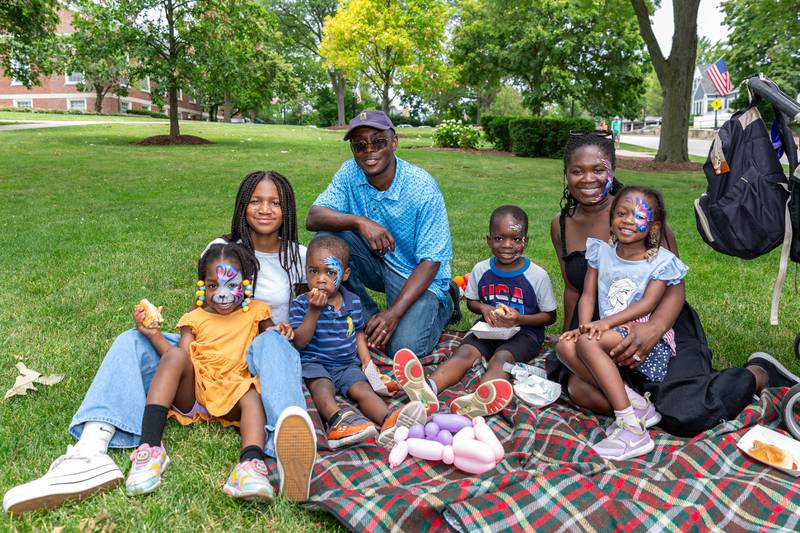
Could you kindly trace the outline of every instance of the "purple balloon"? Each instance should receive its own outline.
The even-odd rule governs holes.
[[[425,438],[425,433],[424,428],[422,424],[415,424],[411,426],[410,425],[408,433],[408,438],[417,438],[421,439]]]
[[[453,414],[437,414],[433,416],[433,421],[442,429],[446,429],[453,434],[457,433],[461,429],[465,427],[471,427],[472,423],[469,418],[461,415]]]
[[[436,440],[445,446],[452,445],[453,440],[453,436],[450,431],[446,430],[447,429],[443,429],[437,434]]]
[[[434,422],[430,422],[425,425],[424,431],[425,433],[425,438],[429,440],[435,440],[440,430],[439,425]]]

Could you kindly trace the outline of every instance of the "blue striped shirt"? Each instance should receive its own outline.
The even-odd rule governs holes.
[[[444,199],[435,179],[425,170],[396,157],[397,167],[391,186],[385,191],[379,191],[370,184],[366,175],[353,159],[346,161],[335,175],[326,189],[317,197],[314,204],[341,212],[368,218],[384,226],[395,238],[395,251],[386,253],[384,260],[389,267],[404,278],[408,279],[413,271],[424,259],[439,263],[438,272],[428,288],[443,301],[447,298],[449,282],[451,275],[450,264],[452,256],[450,230]]]
[[[308,345],[299,351],[302,363],[318,363],[328,366],[346,366],[359,361],[356,350],[356,332],[364,328],[364,324],[360,299],[356,295],[345,288],[339,287],[343,300],[340,308],[337,312],[331,305],[324,306],[319,315],[315,331]],[[295,329],[301,326],[310,306],[307,293],[299,296],[292,301],[289,316],[289,323]]]

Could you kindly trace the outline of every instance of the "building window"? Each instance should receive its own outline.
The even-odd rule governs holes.
[[[65,76],[65,85],[73,85],[83,83],[84,78],[82,73],[67,73]]]
[[[177,100],[179,101],[183,100],[183,96],[182,89],[178,88],[180,89],[177,89]]]
[[[82,112],[86,112],[86,99],[68,99],[67,104],[68,110],[77,110]]]
[[[13,105],[14,107],[23,108],[33,108],[32,100],[31,99],[21,100],[15,100],[17,99],[13,100]]]
[[[141,91],[149,93],[150,91],[150,80],[149,76],[148,76],[138,82],[138,87]]]
[[[131,110],[131,101],[121,100],[119,102],[119,112],[122,113],[126,113]]]

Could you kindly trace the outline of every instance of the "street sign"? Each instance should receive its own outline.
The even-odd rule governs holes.
[[[711,107],[715,110],[719,110],[722,106],[722,103],[720,99],[714,99],[711,103]]]

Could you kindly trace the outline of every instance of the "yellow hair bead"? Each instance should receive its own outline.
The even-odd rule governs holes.
[[[204,295],[204,291],[201,290],[197,290],[195,293],[196,296],[200,296]]]
[[[204,285],[204,281],[202,280],[198,280],[196,284],[199,288],[200,287]]]
[[[204,303],[203,301],[198,299],[196,302],[196,306],[198,306],[199,307],[204,305]]]
[[[245,286],[245,287],[251,285],[250,280],[246,279],[242,281],[242,285]]]

